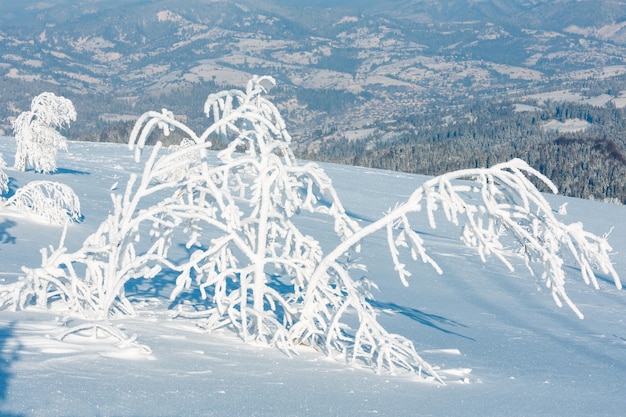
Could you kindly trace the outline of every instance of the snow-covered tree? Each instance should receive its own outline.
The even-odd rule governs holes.
[[[56,130],[66,126],[76,119],[77,114],[72,102],[68,99],[49,92],[44,92],[33,99],[31,103],[31,109],[20,114],[13,123],[13,127],[17,145],[14,167],[19,170],[24,171],[31,166],[36,172],[49,173],[57,170],[56,159],[58,149],[66,149],[66,138]]]
[[[316,163],[299,164],[289,149],[291,138],[276,107],[264,97],[270,77],[254,77],[244,91],[230,90],[209,96],[204,109],[213,123],[199,136],[166,111],[147,113],[138,120],[129,140],[139,162],[145,142],[154,128],[182,130],[188,137],[184,144],[165,153],[157,143],[146,161],[141,176],[131,176],[123,195],[113,195],[113,212],[77,252],[67,253],[62,240],[58,248],[43,250],[41,268],[24,268],[26,276],[18,285],[5,289],[0,302],[20,308],[34,302],[42,306],[59,300],[81,316],[101,320],[135,312],[124,290],[129,280],[154,277],[165,270],[177,277],[171,299],[184,298],[192,288],[198,288],[205,301],[190,311],[180,306],[177,317],[198,319],[208,331],[223,327],[236,331],[244,340],[260,342],[291,352],[299,345],[308,345],[331,356],[340,356],[352,363],[381,371],[402,369],[444,382],[435,369],[422,359],[409,339],[388,332],[377,320],[378,313],[369,301],[374,282],[353,276],[353,271],[367,268],[351,260],[361,242],[374,233],[385,230],[391,258],[400,280],[408,286],[410,273],[403,253],[443,271],[427,253],[421,237],[411,225],[410,215],[424,213],[433,228],[441,218],[460,226],[462,242],[476,249],[483,261],[492,255],[512,269],[514,257],[523,259],[532,273],[538,273],[559,305],[564,302],[582,318],[582,314],[566,294],[564,265],[568,255],[579,265],[584,282],[598,286],[592,265],[612,276],[618,288],[622,286],[609,258],[611,248],[605,238],[585,232],[580,224],[563,224],[527,176],[532,176],[554,188],[549,180],[518,159],[486,169],[461,170],[433,178],[417,188],[410,198],[364,228],[347,215],[326,173]],[[330,217],[336,236],[336,247],[325,253],[317,237],[303,233],[298,226],[298,215]],[[207,150],[213,140],[228,140],[228,146],[217,154],[218,164],[209,163]],[[184,259],[168,255],[175,242],[183,242],[187,250]]]

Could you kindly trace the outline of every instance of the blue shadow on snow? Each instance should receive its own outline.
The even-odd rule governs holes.
[[[9,383],[11,376],[12,378],[11,367],[12,363],[18,360],[19,345],[8,344],[9,342],[14,336],[14,324],[12,323],[0,327],[0,407],[7,399]],[[0,409],[0,417],[21,417],[17,414],[7,413]]]
[[[0,244],[16,244],[16,237],[11,234],[9,230],[17,225],[16,221],[10,220],[5,220],[0,223]]]
[[[426,313],[420,310],[408,307],[400,306],[395,303],[386,303],[375,300],[368,299],[368,302],[377,309],[389,311],[396,314],[400,314],[423,325],[427,326],[447,334],[453,335],[472,341],[476,340],[472,338],[444,327],[461,327],[466,328],[466,326],[453,320],[448,319],[442,316]]]

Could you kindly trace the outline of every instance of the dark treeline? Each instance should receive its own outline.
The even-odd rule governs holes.
[[[344,111],[347,107],[352,106],[358,100],[358,96],[349,92],[341,90],[325,89],[326,90],[317,89],[297,88],[295,91],[297,100],[302,103],[306,103],[307,107],[311,110],[317,110],[332,113],[340,111]]]
[[[110,124],[98,132],[89,133],[81,136],[77,140],[96,142],[121,143],[128,144],[135,122],[119,122]],[[156,144],[158,140],[165,146],[175,145],[179,144],[186,136],[182,131],[174,129],[166,137],[160,129],[154,129],[145,143],[150,146]],[[220,149],[224,146],[218,141],[213,142],[212,149]]]
[[[561,137],[554,141],[541,145],[536,150],[532,149],[527,151],[525,160],[555,182],[562,194],[584,198],[589,198],[626,203],[626,162],[620,147],[613,140],[594,138],[571,138]]]
[[[438,175],[454,170],[489,166],[515,158],[521,158],[552,180],[565,195],[626,203],[626,159],[623,152],[626,147],[626,111],[610,106],[599,107],[577,103],[544,103],[533,110],[517,111],[512,103],[482,101],[466,106],[437,119],[430,115],[416,114],[397,119],[394,126],[372,126],[380,129],[367,140],[350,141],[340,136],[326,140],[315,148],[299,149],[299,156],[309,159],[323,160],[370,167],[431,175]],[[563,134],[543,128],[544,123],[550,120],[564,121],[577,118],[591,124],[585,131]],[[394,139],[381,140],[382,132],[396,128]]]

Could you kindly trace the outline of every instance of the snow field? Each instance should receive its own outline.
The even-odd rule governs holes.
[[[444,222],[432,231],[424,221],[423,229],[417,224],[427,248],[445,272],[441,276],[419,261],[409,267],[414,273],[407,289],[398,280],[386,253],[384,233],[366,240],[362,253],[371,267],[368,275],[379,284],[375,305],[382,310],[380,321],[390,330],[411,339],[425,359],[446,370],[448,386],[440,386],[393,375],[378,375],[368,370],[349,368],[305,347],[293,359],[272,348],[246,345],[231,332],[205,333],[191,323],[173,318],[167,297],[171,282],[140,282],[132,296],[138,315],[114,322],[151,350],[147,351],[139,346],[119,346],[116,338],[94,340],[88,332],[58,340],[63,329],[81,322],[51,311],[0,312],[0,343],[2,350],[0,410],[7,415],[41,416],[138,415],[152,416],[191,415],[346,415],[554,416],[622,415],[626,404],[622,391],[626,377],[626,328],[623,319],[626,298],[608,282],[601,282],[601,292],[583,285],[573,269],[568,275],[570,295],[587,317],[582,321],[566,308],[556,308],[547,290],[541,289],[521,265],[512,273],[493,260],[485,264],[458,240],[459,231]],[[124,184],[130,172],[140,171],[126,146],[70,142],[58,158],[59,172],[47,178],[70,185],[80,197],[85,219],[68,230],[68,248],[80,245],[86,236],[92,233],[111,209],[110,190],[114,183]],[[350,215],[365,224],[407,197],[426,177],[333,165],[324,165]],[[1,213],[0,223],[4,237],[0,243],[1,277],[5,283],[17,279],[22,265],[34,267],[40,264],[39,248],[58,243],[62,228],[31,221],[17,214]],[[601,235],[613,228],[609,240],[617,253],[613,258],[619,275],[626,276],[624,207],[556,196],[549,198],[554,207],[569,201],[566,221],[583,221],[586,229]],[[13,190],[43,176],[6,169]],[[14,139],[4,138],[0,140],[0,151],[10,165],[15,151]],[[302,227],[320,228],[316,222]]]

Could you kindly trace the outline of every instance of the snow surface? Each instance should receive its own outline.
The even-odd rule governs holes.
[[[588,121],[576,118],[572,119],[567,119],[562,122],[555,119],[552,119],[547,122],[543,123],[543,128],[547,130],[554,130],[558,132],[565,132],[569,133],[583,131],[587,130],[591,125]]]
[[[575,268],[569,268],[568,292],[587,317],[580,321],[569,309],[556,307],[550,296],[521,265],[513,274],[495,260],[485,264],[459,241],[459,229],[442,222],[432,231],[425,220],[415,223],[426,241],[427,249],[444,270],[442,277],[422,264],[411,265],[414,274],[409,288],[403,288],[393,271],[382,234],[366,240],[361,254],[370,267],[370,276],[381,286],[374,303],[381,309],[381,321],[389,330],[411,338],[424,358],[445,371],[447,386],[426,383],[405,376],[377,375],[368,370],[355,369],[303,347],[299,356],[289,357],[275,349],[245,344],[228,331],[207,334],[189,321],[173,318],[167,297],[173,285],[165,279],[138,283],[127,291],[137,305],[138,315],[115,322],[128,334],[137,334],[137,341],[151,349],[119,346],[116,341],[75,335],[59,340],[64,329],[81,321],[50,311],[0,311],[0,416],[308,416],[566,416],[624,415],[626,408],[626,327],[625,318],[626,296],[601,276],[601,291],[583,285]],[[121,192],[130,172],[141,171],[124,145],[69,142],[69,152],[58,154],[58,173],[43,178],[70,184],[81,199],[85,221],[69,227],[66,245],[72,251],[99,225],[111,208],[110,191]],[[324,164],[348,212],[364,224],[404,199],[427,177],[393,172]],[[6,211],[0,212],[0,282],[16,281],[22,265],[36,267],[41,263],[39,248],[58,243],[62,230]],[[568,201],[566,222],[582,221],[588,230],[600,235],[613,229],[609,239],[616,252],[614,259],[617,271],[626,278],[626,228],[626,207],[551,195],[555,208]],[[44,176],[30,172],[23,173],[6,168],[12,191]],[[320,220],[303,216],[302,229],[319,237],[329,225],[319,224]],[[11,166],[16,147],[13,139],[0,137],[0,151]]]

